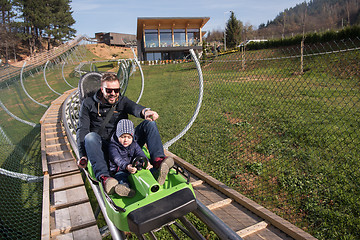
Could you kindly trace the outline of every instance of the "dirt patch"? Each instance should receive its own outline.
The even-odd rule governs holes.
[[[88,44],[87,43],[86,48],[101,59],[106,60],[113,59],[117,59],[121,58],[122,59],[133,58],[134,56],[132,51],[131,48],[125,47],[109,46],[105,44],[101,43],[103,44]],[[137,51],[135,47],[135,52],[137,55]]]

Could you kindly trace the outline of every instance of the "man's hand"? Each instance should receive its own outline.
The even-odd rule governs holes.
[[[146,110],[144,114],[142,115],[144,115],[144,119],[150,121],[155,121],[157,120],[159,116],[157,112],[150,110]]]
[[[88,160],[86,156],[84,156],[78,160],[77,163],[78,167],[82,168],[86,168],[87,166],[87,164]]]
[[[137,169],[137,168],[134,167],[130,164],[126,166],[126,170],[130,172],[132,174],[136,173]]]

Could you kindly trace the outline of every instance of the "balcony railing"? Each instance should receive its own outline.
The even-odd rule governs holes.
[[[147,48],[164,47],[183,47],[198,46],[202,46],[202,43],[199,41],[193,41],[195,42],[190,42],[186,43],[186,42],[181,43],[177,42],[171,43],[172,44],[165,42],[161,42],[160,45],[156,42],[147,43],[145,47]]]

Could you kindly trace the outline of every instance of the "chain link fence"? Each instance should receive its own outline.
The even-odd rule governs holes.
[[[202,107],[193,125],[185,135],[170,146],[169,150],[272,211],[321,239],[356,239],[360,237],[359,202],[360,195],[359,180],[360,105],[359,80],[360,39],[352,39],[331,43],[249,51],[242,49],[213,57],[203,56],[202,71],[204,77]],[[40,129],[15,120],[1,108],[0,113],[0,142],[2,149],[0,155],[1,182],[0,193],[2,200],[0,206],[0,237],[7,239],[35,239],[39,237],[41,222],[42,183],[37,177],[41,176]],[[194,114],[199,98],[199,74],[189,55],[187,60],[174,64],[142,65],[145,81],[144,91],[139,103],[158,112],[160,116],[157,122],[164,143],[172,139],[184,129]],[[37,123],[47,108],[30,101],[22,89],[20,78],[11,78],[6,83],[1,81],[0,99],[10,112],[26,121]],[[43,68],[24,73],[24,85],[29,95],[37,101],[48,105],[58,96],[44,85]],[[52,79],[62,79],[63,65],[57,60],[48,63],[46,74],[49,85],[59,93],[77,85],[78,76],[60,82]],[[126,95],[135,102],[142,89],[140,72],[138,68],[130,79]],[[65,67],[66,77],[76,67],[72,64],[85,55],[80,52]],[[20,173],[14,178],[13,173]]]
[[[0,155],[0,198],[0,239],[40,239],[42,219],[43,182],[42,178],[41,151],[40,146],[41,142],[39,121],[52,101],[60,96],[49,89],[46,83],[45,78],[50,87],[61,93],[73,88],[69,84],[76,86],[79,79],[74,70],[79,60],[84,58],[85,54],[84,47],[81,45],[77,47],[65,47],[64,53],[52,51],[47,54],[42,54],[38,58],[30,59],[24,67],[8,67],[0,69],[0,144],[1,148]]]
[[[248,51],[243,49],[212,57],[203,57],[202,68],[204,79],[204,95],[201,110],[194,124],[187,134],[171,146],[169,150],[199,168],[279,215],[321,239],[356,239],[360,237],[360,186],[360,162],[360,91],[360,40],[356,38],[342,41],[310,45]],[[159,113],[160,117],[157,122],[164,142],[168,141],[177,135],[186,125],[190,119],[197,103],[199,89],[198,74],[192,61],[178,64],[143,65],[145,80],[145,91],[140,103],[151,108]],[[131,98],[135,98],[140,78],[138,77],[129,83],[127,95]]]

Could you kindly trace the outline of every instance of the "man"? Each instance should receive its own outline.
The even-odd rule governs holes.
[[[88,159],[91,163],[96,177],[103,184],[105,191],[109,194],[114,194],[118,181],[110,176],[108,165],[108,146],[111,136],[114,132],[118,121],[122,119],[127,119],[129,114],[146,119],[135,128],[135,136],[138,143],[141,147],[146,143],[151,157],[150,161],[153,166],[160,171],[158,182],[163,184],[170,168],[173,166],[174,162],[171,157],[165,157],[160,135],[155,121],[159,116],[156,112],[137,104],[126,97],[120,95],[120,83],[115,74],[106,73],[101,76],[101,88],[94,95],[85,99],[82,103],[79,116],[79,124],[77,130],[77,140],[80,158],[78,162],[78,167],[86,168]]]

